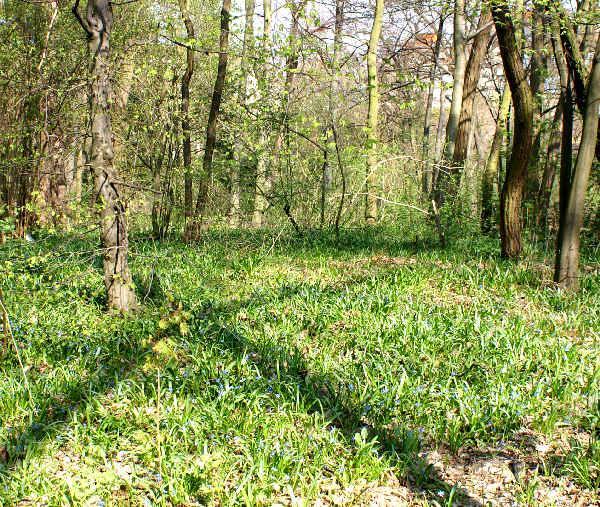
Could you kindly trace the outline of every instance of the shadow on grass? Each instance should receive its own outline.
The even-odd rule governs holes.
[[[242,335],[220,323],[240,310],[253,305],[253,300],[249,300],[206,305],[193,316],[193,322],[211,330],[207,335],[214,339],[219,338],[237,357],[245,357],[248,351],[259,351],[257,366],[266,376],[276,362],[284,367],[279,371],[297,384],[308,403],[343,434],[350,448],[353,444],[353,436],[363,430],[367,430],[369,440],[374,439],[376,448],[403,477],[406,486],[436,502],[441,500],[437,493],[442,490],[449,494],[454,486],[444,482],[429,463],[420,457],[418,439],[409,429],[370,420],[364,416],[365,408],[352,403],[331,375],[313,372],[299,349],[280,347],[268,342],[261,342]],[[138,338],[146,333],[142,315],[128,320],[119,333],[108,336],[96,335],[97,340],[113,354],[94,360],[95,338],[89,338],[86,350],[67,351],[59,348],[47,354],[48,359],[63,362],[68,354],[78,353],[96,367],[89,379],[80,379],[67,385],[57,385],[53,393],[40,393],[34,401],[35,408],[30,415],[30,421],[23,431],[0,443],[0,448],[6,455],[6,466],[0,472],[0,487],[5,486],[19,473],[20,464],[27,454],[34,453],[67,429],[70,419],[85,412],[87,404],[106,393],[117,383],[133,377],[144,378],[141,368],[148,349],[140,346]],[[324,252],[347,253],[354,254],[384,250],[391,255],[423,250],[418,244],[375,231],[365,232],[358,231],[343,237],[338,242],[333,238],[318,236],[314,239],[286,239],[277,249],[291,255],[298,255],[299,250],[306,252],[316,248]],[[272,236],[260,231],[247,239],[249,248],[256,249],[257,245],[271,240]],[[221,242],[221,248],[226,248],[229,243],[237,245],[237,241],[241,236],[235,233],[220,234],[211,238]],[[465,505],[481,505],[466,492],[459,492],[457,501]],[[281,291],[280,298],[290,297],[294,291]],[[12,371],[19,372],[15,363]],[[38,382],[45,376],[40,372]],[[433,243],[430,248],[437,251]]]
[[[193,316],[194,327],[203,326],[204,335],[226,347],[240,359],[252,355],[254,363],[265,378],[277,373],[279,377],[285,377],[298,386],[300,395],[311,408],[310,412],[319,414],[343,435],[348,447],[352,447],[356,433],[367,431],[366,440],[374,442],[378,455],[388,460],[404,485],[415,493],[437,505],[442,500],[438,492],[443,491],[449,504],[478,507],[482,505],[478,500],[470,496],[468,492],[444,481],[430,462],[420,456],[421,446],[417,433],[403,426],[369,420],[365,415],[365,408],[350,401],[332,375],[314,372],[297,347],[288,348],[265,341],[254,340],[222,325],[219,321],[251,306],[251,299],[220,304],[207,304]],[[295,400],[291,396],[287,401],[293,404]]]

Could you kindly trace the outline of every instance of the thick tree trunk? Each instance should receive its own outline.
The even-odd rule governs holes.
[[[500,211],[500,232],[503,257],[516,259],[522,252],[521,231],[521,206],[532,144],[533,102],[533,97],[527,79],[515,33],[515,28],[511,17],[509,3],[503,0],[496,0],[492,5],[492,12],[498,38],[502,59],[507,81],[510,87],[514,106],[514,129],[513,146],[501,194]]]
[[[119,188],[119,174],[113,164],[114,152],[110,114],[110,76],[109,72],[110,52],[110,39],[112,24],[112,11],[109,3],[96,0],[89,0],[86,20],[81,19],[77,11],[78,3],[75,4],[74,11],[88,35],[91,60],[90,73],[91,168],[94,176],[95,195],[100,204],[100,219],[101,241],[104,252],[104,278],[109,308],[125,312],[135,308],[137,304],[128,263],[128,239],[125,204],[122,200]]]
[[[583,224],[583,210],[586,191],[592,166],[595,156],[595,152],[598,136],[598,116],[600,101],[600,35],[598,35],[592,69],[587,86],[584,108],[582,136],[577,156],[564,217],[560,224],[562,229],[559,233],[560,243],[557,247],[557,258],[555,274],[555,280],[562,288],[570,290],[577,290],[579,286],[579,279],[578,274],[579,262],[580,231]]]
[[[188,45],[186,48],[186,69],[182,77],[181,84],[181,117],[182,139],[182,146],[184,170],[184,215],[185,219],[184,230],[184,240],[189,240],[190,226],[193,215],[193,193],[192,170],[191,141],[191,133],[189,113],[190,99],[190,84],[194,70],[194,51],[189,45],[189,41],[195,38],[195,32],[190,13],[187,0],[179,0],[179,8],[186,30],[188,41]]]
[[[365,219],[367,224],[371,225],[376,222],[378,213],[377,204],[377,195],[378,191],[377,176],[375,172],[377,163],[378,123],[379,98],[377,68],[377,50],[380,38],[384,5],[384,0],[376,0],[374,18],[368,47],[367,58],[368,86],[368,106],[366,152],[366,173]]]
[[[441,12],[439,21],[434,49],[434,60],[432,68],[430,72],[428,90],[427,94],[422,146],[422,193],[425,200],[429,198],[432,180],[432,166],[429,159],[430,155],[430,133],[432,121],[432,112],[433,98],[436,80],[437,71],[439,63],[445,18],[444,12]]]
[[[221,18],[218,65],[217,74],[213,91],[207,126],[205,148],[203,160],[203,172],[201,176],[195,210],[194,225],[191,237],[196,237],[199,235],[202,222],[207,208],[209,187],[212,176],[212,169],[214,153],[216,145],[217,123],[225,82],[228,59],[230,14],[231,6],[231,0],[223,0],[221,14]]]

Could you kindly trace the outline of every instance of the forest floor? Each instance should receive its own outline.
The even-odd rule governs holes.
[[[533,253],[517,264],[499,260],[496,240],[463,238],[444,251],[428,243],[407,241],[404,231],[382,229],[369,232],[345,232],[337,242],[322,233],[300,241],[278,231],[211,232],[201,243],[188,247],[177,241],[155,242],[138,235],[131,240],[131,264],[143,309],[127,317],[105,314],[98,242],[94,235],[39,235],[34,243],[11,241],[0,247],[0,280],[14,336],[0,363],[0,505],[31,505],[317,505],[600,505],[599,377],[600,351],[600,259],[588,252],[583,260],[585,276],[579,296],[562,294],[552,287],[550,262]]]

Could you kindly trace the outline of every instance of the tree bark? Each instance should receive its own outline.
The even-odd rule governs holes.
[[[522,250],[521,231],[521,206],[532,144],[533,104],[533,96],[526,78],[526,74],[517,40],[508,2],[501,0],[495,0],[492,4],[492,12],[498,38],[504,69],[513,99],[514,113],[514,129],[513,146],[501,194],[500,211],[500,232],[503,257],[515,259],[519,257]]]
[[[580,231],[583,224],[583,211],[586,191],[592,166],[594,161],[598,134],[598,114],[600,102],[600,35],[598,35],[592,68],[587,87],[584,108],[582,136],[577,156],[564,217],[561,221],[562,231],[559,232],[560,243],[557,247],[557,258],[555,274],[555,280],[563,289],[572,290],[577,290],[579,286],[579,259]]]
[[[244,108],[250,107],[250,97],[251,93],[250,86],[251,69],[250,60],[253,56],[254,50],[254,24],[255,0],[245,0],[245,20],[243,46],[241,60],[242,84],[242,104]],[[241,136],[237,136],[234,161],[231,166],[230,175],[229,225],[233,227],[239,227],[241,219],[241,166],[242,162],[241,157]]]
[[[194,70],[194,51],[190,45],[190,41],[195,38],[195,33],[194,26],[192,22],[187,0],[179,0],[179,5],[180,13],[186,29],[187,38],[186,57],[186,69],[182,77],[181,84],[181,113],[182,145],[184,172],[184,216],[185,220],[184,229],[184,240],[189,240],[188,234],[190,233],[189,224],[191,223],[193,215],[193,192],[192,169],[191,142],[191,133],[189,112],[190,100],[190,84]]]
[[[384,0],[376,0],[374,18],[369,41],[367,56],[368,90],[368,106],[366,152],[366,166],[365,191],[366,195],[365,204],[365,219],[368,226],[376,223],[378,213],[377,204],[377,178],[375,172],[377,163],[378,123],[379,96],[377,70],[377,50],[381,33],[384,4]]]
[[[345,0],[336,0],[333,51],[330,68],[330,74],[328,94],[328,124],[326,128],[326,142],[323,152],[323,160],[321,186],[320,221],[322,227],[324,226],[326,214],[327,195],[330,189],[333,180],[331,165],[329,161],[329,147],[337,141],[333,131],[337,120],[336,101],[337,83],[339,70],[338,67],[339,53],[342,42],[342,33],[343,29]]]
[[[541,230],[545,238],[548,228],[548,220],[551,195],[556,173],[556,169],[559,165],[561,146],[561,125],[564,106],[564,98],[562,92],[552,122],[551,131],[546,153],[542,178],[538,191],[536,209],[537,207],[536,223],[537,227]]]
[[[429,160],[430,152],[430,133],[432,121],[432,110],[433,100],[437,71],[439,63],[445,18],[444,12],[441,12],[439,21],[434,49],[434,60],[432,68],[430,72],[430,77],[426,102],[426,108],[424,122],[422,150],[422,193],[425,200],[429,198],[432,180],[432,167]]]
[[[460,114],[460,119],[457,130],[453,155],[453,176],[458,185],[460,178],[461,172],[467,157],[469,134],[472,129],[473,108],[477,91],[477,85],[479,80],[482,62],[490,40],[491,34],[491,27],[484,29],[490,22],[492,18],[491,14],[487,8],[483,7],[478,24],[478,33],[474,38],[472,47],[465,73],[462,103],[462,108]]]
[[[268,207],[268,203],[267,196],[270,192],[271,186],[271,179],[268,173],[269,169],[266,162],[266,155],[264,151],[268,143],[268,136],[265,132],[261,132],[261,137],[260,146],[257,163],[257,170],[254,193],[254,206],[251,223],[252,227],[257,228],[262,227],[264,220],[264,214]],[[268,70],[268,57],[271,45],[270,43],[271,31],[271,21],[272,11],[271,0],[263,0],[263,57],[265,60],[259,81],[260,90],[262,95],[266,95],[268,86],[266,78]]]
[[[506,83],[502,96],[499,109],[495,132],[484,172],[482,184],[481,228],[483,233],[490,233],[493,227],[494,207],[494,188],[499,178],[499,169],[500,157],[506,129],[506,124],[511,102],[511,98],[510,87]]]
[[[114,152],[110,114],[110,74],[109,70],[110,56],[110,38],[113,19],[110,3],[99,0],[88,0],[86,19],[81,18],[78,12],[78,0],[73,10],[88,36],[90,57],[91,55],[90,74],[91,168],[93,172],[96,197],[100,203],[100,218],[101,242],[104,250],[103,265],[108,307],[122,312],[126,312],[136,307],[137,303],[128,262],[128,239],[125,204],[122,199],[119,188],[119,174],[113,164]]]
[[[217,74],[213,91],[206,133],[206,140],[203,161],[203,173],[201,177],[196,204],[194,222],[194,227],[190,237],[197,237],[200,232],[201,225],[203,221],[208,202],[208,195],[209,187],[212,176],[212,170],[213,160],[216,143],[217,123],[225,82],[228,59],[229,35],[231,0],[223,0],[221,14],[221,18],[218,65]]]

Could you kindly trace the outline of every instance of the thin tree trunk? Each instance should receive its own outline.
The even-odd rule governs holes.
[[[329,161],[329,146],[336,142],[336,137],[333,132],[336,122],[336,98],[338,74],[338,69],[339,51],[341,46],[344,17],[344,12],[345,0],[336,0],[335,19],[333,49],[331,63],[328,96],[328,104],[329,124],[326,129],[326,143],[323,152],[323,165],[322,169],[320,218],[321,226],[324,227],[326,213],[327,195],[331,186],[332,180],[332,174],[331,165]]]
[[[482,232],[487,233],[491,232],[493,226],[494,208],[494,188],[498,179],[499,165],[501,152],[506,130],[506,124],[511,102],[510,86],[506,83],[500,103],[495,132],[484,172],[482,186],[482,201],[481,224]]]
[[[554,185],[556,170],[559,164],[561,144],[561,130],[560,126],[564,107],[564,98],[562,92],[553,118],[550,137],[548,141],[543,173],[537,196],[537,205],[536,224],[545,238],[548,228],[548,219],[552,189]]]
[[[443,159],[446,163],[452,160],[462,106],[466,65],[465,36],[465,0],[455,0],[453,35],[454,57],[454,67],[452,97],[446,129],[446,134]],[[444,167],[437,177],[437,186],[435,190],[436,207],[440,210],[444,203],[447,193],[454,194],[453,188],[458,184],[454,179],[452,171]]]
[[[90,79],[91,165],[94,176],[95,192],[101,206],[100,217],[101,241],[104,252],[104,278],[109,308],[126,312],[136,307],[137,303],[128,262],[128,240],[125,204],[122,200],[119,189],[119,174],[113,163],[114,154],[110,113],[110,75],[109,71],[110,53],[110,37],[113,18],[110,4],[99,0],[89,0],[86,21],[79,16],[77,0],[73,10],[88,36],[90,57],[91,55]]]
[[[436,132],[435,157],[433,166],[431,187],[434,191],[437,187],[437,182],[440,172],[440,163],[443,154],[444,134],[444,128],[447,120],[446,97],[446,92],[442,80],[440,80],[440,86],[439,105],[440,103],[439,117]]]
[[[190,13],[187,0],[179,0],[179,8],[186,30],[188,41],[186,49],[186,69],[181,81],[181,113],[182,145],[184,172],[184,216],[185,220],[184,229],[184,238],[186,241],[190,239],[189,235],[191,230],[189,228],[193,215],[193,195],[191,133],[189,113],[190,99],[190,84],[194,70],[194,52],[192,48],[189,44],[191,40],[195,38],[195,32]]]
[[[530,202],[534,200],[540,184],[540,154],[542,147],[542,140],[544,133],[544,128],[542,117],[544,90],[544,80],[546,65],[546,59],[544,55],[544,41],[545,29],[542,8],[535,2],[532,23],[532,49],[530,79],[530,85],[534,98],[534,124],[536,132],[533,143],[528,173],[527,186],[527,195]]]
[[[257,169],[254,193],[254,206],[251,223],[252,227],[257,228],[262,226],[264,221],[264,214],[268,206],[267,196],[269,195],[271,178],[269,177],[266,159],[265,149],[268,143],[268,134],[262,130],[257,163]],[[265,62],[261,71],[261,75],[259,81],[260,93],[264,96],[268,95],[268,83],[266,78],[268,70],[268,59],[270,50],[271,24],[272,9],[271,0],[263,0],[263,57]]]
[[[560,243],[557,248],[557,259],[554,279],[563,289],[572,290],[577,290],[579,286],[579,261],[580,231],[583,224],[583,211],[586,191],[592,166],[595,158],[595,151],[598,135],[598,116],[600,101],[600,35],[598,35],[592,68],[588,83],[583,118],[583,130],[572,179],[564,218],[561,222],[562,231],[559,233]]]
[[[573,25],[566,11],[560,2],[555,2],[553,7],[558,14],[560,26],[559,30],[562,46],[570,76],[574,93],[575,102],[580,113],[584,116],[585,104],[585,83],[587,79],[587,74],[584,59],[579,46]],[[595,153],[596,158],[600,160],[600,139],[596,142]],[[585,4],[583,1],[580,7],[585,8]],[[600,130],[600,117],[598,120]]]
[[[561,90],[561,97],[563,110],[561,140],[561,151],[559,185],[559,224],[556,243],[555,272],[559,270],[558,263],[560,259],[560,248],[562,244],[562,235],[565,229],[564,224],[571,182],[572,165],[574,109],[572,85],[562,45],[555,35],[552,38],[555,60],[559,74]],[[558,22],[555,26],[557,32],[559,28]]]
[[[217,74],[213,91],[206,133],[206,140],[203,161],[203,173],[201,177],[196,204],[194,221],[195,219],[195,224],[192,236],[198,236],[200,232],[200,228],[207,208],[209,187],[212,175],[212,167],[214,154],[216,143],[217,123],[225,82],[228,58],[230,13],[231,5],[231,0],[223,0],[221,15],[221,20],[219,50],[218,67]]]
[[[254,24],[255,0],[245,0],[245,19],[244,34],[241,66],[242,76],[242,103],[244,108],[249,107],[251,75],[250,57],[252,58],[254,51]],[[235,152],[235,160],[231,167],[230,176],[230,184],[229,225],[233,227],[239,227],[241,219],[241,184],[240,180],[241,176],[241,136],[238,135]]]
[[[426,104],[424,123],[422,149],[422,192],[424,199],[428,199],[431,190],[432,176],[431,164],[429,160],[430,152],[430,134],[432,119],[432,112],[433,98],[440,55],[443,35],[443,28],[445,20],[445,14],[442,9],[439,21],[436,36],[436,40],[434,48],[434,60],[430,75]]]
[[[454,42],[454,68],[453,83],[452,100],[448,118],[448,123],[446,128],[445,159],[451,160],[454,150],[455,142],[461,113],[464,90],[464,84],[466,68],[465,33],[465,0],[455,0],[454,23],[453,44]]]
[[[374,18],[368,47],[367,58],[368,86],[368,106],[366,150],[367,154],[366,173],[366,184],[365,219],[367,224],[371,225],[376,222],[378,213],[377,204],[377,176],[375,172],[377,163],[378,123],[379,96],[377,70],[377,50],[380,38],[384,5],[384,0],[376,0]]]
[[[507,81],[510,87],[514,106],[514,128],[513,147],[501,195],[500,210],[500,232],[502,248],[502,255],[507,258],[518,258],[522,251],[521,232],[521,206],[532,144],[533,100],[531,89],[526,79],[526,75],[516,37],[514,24],[511,17],[509,3],[503,0],[496,0],[492,5],[492,12],[496,28],[503,63]]]

